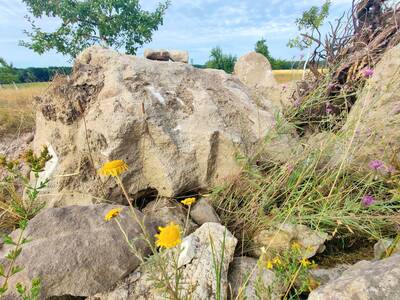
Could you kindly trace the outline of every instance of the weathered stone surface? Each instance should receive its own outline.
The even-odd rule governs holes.
[[[190,190],[197,190],[221,183],[241,171],[241,166],[235,158],[237,154],[251,155],[260,149],[259,143],[263,143],[268,159],[287,160],[293,149],[291,136],[277,136],[271,143],[265,144],[264,139],[267,132],[274,132],[274,113],[266,107],[255,103],[246,87],[236,78],[222,71],[197,69],[187,64],[178,64],[155,61],[128,55],[122,55],[112,50],[92,46],[77,57],[73,74],[68,78],[58,79],[38,101],[37,128],[34,143],[36,149],[47,143],[53,146],[59,161],[50,176],[55,177],[49,191],[57,195],[49,205],[57,205],[91,203],[94,196],[111,196],[116,202],[121,193],[115,182],[110,179],[103,185],[92,166],[92,160],[97,170],[104,162],[115,159],[125,159],[130,169],[121,176],[131,196],[144,194],[156,190],[160,196],[172,197]]]
[[[265,99],[272,102],[275,106],[280,107],[282,106],[281,99],[281,90],[274,77],[271,66],[267,58],[259,53],[251,52],[239,58],[234,67],[234,73],[244,84],[250,88],[255,98],[259,98],[262,103]]]
[[[357,299],[368,300],[387,300],[400,299],[400,256],[396,255],[386,259],[378,261],[362,261],[354,265],[347,270],[338,278],[326,284],[311,292],[308,299],[311,300],[353,300]]]
[[[259,248],[254,250],[254,255],[260,256],[261,252],[260,247],[264,247],[266,253],[270,253],[273,255],[289,249],[294,242],[298,243],[301,247],[302,255],[307,258],[313,257],[316,253],[322,253],[325,249],[324,242],[328,239],[328,235],[324,233],[315,231],[304,225],[298,225],[286,223],[269,230],[263,230],[254,238],[254,242]]]
[[[185,232],[186,234],[194,231],[198,227],[188,216],[188,212],[180,204],[173,200],[166,198],[159,198],[151,202],[143,209],[143,213],[150,217],[158,226],[165,226],[171,222],[180,225],[181,229],[186,229]]]
[[[222,225],[215,223],[206,223],[190,235],[186,237],[181,245],[179,259],[178,257],[179,265],[182,271],[180,284],[185,288],[181,291],[181,296],[184,300],[186,295],[190,299],[203,300],[216,299],[217,282],[216,275],[213,264],[213,253],[211,245],[210,236],[215,247],[215,252],[219,260],[221,257],[223,240],[225,234],[225,243],[224,258],[222,262],[221,279],[221,299],[226,299],[228,283],[227,276],[229,264],[233,259],[234,252],[237,241],[235,237]],[[112,292],[96,295],[90,298],[90,300],[161,300],[166,299],[165,291],[157,290],[155,286],[154,281],[150,280],[150,269],[157,273],[151,275],[160,276],[159,268],[144,265],[133,273]],[[178,255],[177,249],[170,249],[164,255]],[[172,262],[168,269],[172,273]]]
[[[42,284],[41,299],[53,296],[69,295],[74,296],[87,296],[110,289],[118,281],[137,268],[140,262],[138,258],[132,253],[123,235],[115,221],[105,222],[104,217],[109,210],[118,206],[104,205],[96,206],[73,206],[62,208],[56,208],[46,209],[31,220],[26,231],[26,235],[31,241],[23,246],[23,249],[15,264],[24,267],[23,271],[14,275],[9,283],[9,287],[14,287],[18,281],[28,285],[33,278],[40,278]],[[142,232],[140,227],[133,217],[129,209],[124,207],[119,219],[130,240],[141,237]],[[143,215],[136,210],[137,217],[142,221],[150,236],[155,234],[154,226],[147,220],[143,220]],[[150,250],[145,242],[138,239],[135,243],[137,250],[145,256]],[[5,263],[4,257],[11,248],[5,245],[0,251],[1,263]],[[3,299],[18,299],[13,293]],[[20,232],[16,231],[11,235],[15,238]]]
[[[145,49],[144,53],[144,57],[151,60],[165,61],[169,61],[170,58],[170,54],[168,50],[160,49],[162,50]]]
[[[350,266],[351,265],[347,265],[343,264],[344,265],[339,265],[333,268],[321,268],[311,269],[310,272],[311,277],[320,284],[322,285],[327,283],[340,277],[344,271],[346,271]]]
[[[199,225],[201,225],[208,222],[220,223],[220,221],[219,217],[212,206],[207,198],[200,198],[194,205],[191,209],[190,211],[190,215],[193,220]]]
[[[342,161],[345,157],[350,167],[359,169],[369,171],[368,164],[373,160],[381,160],[386,164],[379,172],[387,172],[391,170],[390,162],[400,158],[400,152],[395,150],[400,148],[400,96],[399,92],[400,88],[400,44],[385,53],[381,60],[377,65],[374,71],[374,75],[369,79],[367,84],[350,112],[343,131],[345,138],[343,142],[336,147],[336,154],[333,158],[333,162]]]
[[[176,50],[166,50],[162,49],[158,50],[149,49],[145,49],[144,53],[144,57],[148,59],[162,61],[167,61],[172,60],[170,61],[177,62],[188,63],[189,59],[189,55],[188,51]]]
[[[275,282],[275,273],[265,268],[261,269],[257,264],[257,260],[250,257],[236,257],[230,265],[228,276],[229,283],[233,298],[231,299],[262,299],[266,300],[271,299],[281,299],[276,295],[279,295],[279,288],[277,282]]]
[[[177,62],[188,63],[189,61],[189,53],[188,51],[176,50],[169,50],[170,58],[172,61]]]

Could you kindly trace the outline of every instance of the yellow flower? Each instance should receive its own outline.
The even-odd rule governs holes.
[[[300,251],[301,247],[301,245],[299,243],[295,242],[293,242],[291,246],[292,250]]]
[[[183,200],[182,199],[181,203],[187,206],[190,206],[196,202],[196,198],[187,198]]]
[[[121,213],[122,209],[120,208],[116,208],[112,209],[108,212],[107,213],[104,218],[105,222],[106,220],[107,222],[116,217]]]
[[[281,259],[279,257],[275,257],[273,260],[273,264],[277,265],[281,265],[282,263]]]
[[[307,266],[311,265],[311,263],[307,258],[303,258],[300,262],[303,267],[307,267]]]
[[[168,248],[166,249],[172,248],[178,245],[182,242],[181,239],[181,233],[180,226],[172,222],[165,227],[159,227],[159,229],[160,233],[155,235],[156,241],[156,246],[161,247]]]
[[[115,177],[120,175],[122,173],[128,169],[128,165],[122,160],[114,160],[104,164],[100,169],[99,172],[99,174],[106,176],[111,176]]]
[[[272,261],[268,259],[266,265],[267,269],[273,269],[273,262]]]

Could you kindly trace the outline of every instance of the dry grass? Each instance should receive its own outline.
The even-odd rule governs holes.
[[[34,117],[33,98],[46,90],[48,83],[30,83],[32,84],[10,85],[3,85],[0,90],[0,136],[9,135],[17,135],[15,134],[26,132],[34,128]]]
[[[278,83],[284,83],[297,80],[301,80],[303,75],[303,70],[294,69],[292,70],[274,70],[272,71]]]

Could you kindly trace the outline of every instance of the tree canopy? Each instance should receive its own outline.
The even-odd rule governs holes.
[[[34,18],[50,17],[59,18],[61,22],[60,26],[53,32],[46,32],[36,25],[35,21],[32,17],[26,16],[31,25],[32,31],[24,31],[31,41],[21,41],[21,45],[25,46],[41,54],[53,48],[60,53],[74,57],[85,48],[95,44],[100,44],[117,48],[124,48],[128,54],[135,54],[140,46],[151,41],[153,32],[157,30],[159,26],[163,24],[163,17],[169,5],[169,0],[159,3],[154,12],[143,11],[138,0],[54,0],[50,1],[36,0],[23,0]]]
[[[272,57],[270,54],[269,49],[264,38],[262,38],[256,42],[255,48],[255,52],[259,53],[263,55],[272,63],[273,58]]]
[[[206,68],[210,68],[223,70],[228,73],[232,73],[233,72],[235,63],[236,63],[237,57],[230,54],[224,54],[221,48],[220,47],[216,47],[211,50],[209,62],[208,60],[205,64]]]
[[[18,75],[11,64],[9,64],[2,58],[0,58],[0,83],[2,83],[4,84],[16,82],[18,79]]]

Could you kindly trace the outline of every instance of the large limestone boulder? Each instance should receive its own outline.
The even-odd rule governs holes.
[[[251,52],[239,58],[236,63],[234,69],[234,73],[252,92],[254,97],[259,99],[259,101],[264,101],[265,98],[277,107],[281,107],[282,105],[280,97],[281,93],[279,85],[278,85],[272,72],[271,66],[267,58],[262,54],[255,52]]]
[[[351,300],[355,299],[372,300],[387,300],[400,299],[400,255],[395,256],[379,261],[362,261],[354,265],[342,273],[340,277],[331,281],[315,290],[309,295],[309,300]]]
[[[40,278],[42,286],[41,299],[45,299],[49,297],[69,295],[74,296],[87,296],[110,289],[117,282],[136,269],[139,265],[140,261],[131,250],[118,226],[115,221],[105,222],[103,217],[111,208],[123,208],[106,204],[97,206],[71,206],[63,208],[53,208],[47,209],[40,213],[31,220],[24,234],[31,241],[24,245],[21,253],[16,261],[16,265],[23,267],[22,271],[13,276],[9,282],[10,292],[4,299],[20,299],[13,293],[16,282],[21,282],[27,287],[33,278]],[[143,232],[136,220],[142,221],[148,235],[153,236],[155,232],[155,228],[139,211],[135,211],[137,218],[133,216],[129,209],[124,207],[119,219],[121,225],[125,230],[129,240],[134,242],[138,254],[145,256],[150,252],[148,244],[140,238]],[[7,266],[8,262],[4,257],[13,247],[5,244],[0,250],[0,263]],[[11,234],[16,241],[19,234],[19,230]]]
[[[344,132],[345,139],[336,150],[336,154],[333,159],[334,162],[341,162],[344,158],[353,167],[368,171],[368,165],[373,160],[379,160],[383,161],[384,165],[380,171],[386,172],[392,169],[390,165],[393,160],[400,160],[400,153],[398,150],[400,146],[400,96],[399,92],[400,88],[400,44],[387,52],[383,57],[374,70],[374,75],[368,81],[360,96],[351,110],[344,128]]]
[[[43,96],[38,99],[37,128],[34,142],[36,149],[48,143],[56,160],[47,176],[53,178],[50,192],[59,196],[54,198],[52,205],[92,203],[93,196],[118,198],[121,192],[114,181],[98,178],[93,167],[98,168],[108,160],[125,159],[130,169],[121,176],[129,194],[133,196],[157,191],[159,195],[168,197],[218,184],[240,172],[241,167],[236,158],[237,154],[250,155],[260,150],[266,134],[274,131],[274,114],[267,106],[255,104],[248,90],[238,79],[219,70],[200,70],[189,65],[149,60],[138,57],[120,54],[112,50],[92,46],[76,58],[71,77],[57,79]],[[263,145],[270,159],[286,160],[292,149],[290,135],[277,135],[271,143]]]
[[[233,258],[237,240],[224,226],[216,223],[205,223],[193,233],[185,238],[182,243],[178,248],[168,250],[163,254],[171,258],[167,260],[169,264],[166,268],[170,278],[170,285],[175,287],[175,281],[174,260],[177,260],[180,275],[179,284],[180,288],[179,293],[182,299],[191,299],[202,300],[217,299],[217,279],[213,261],[213,254],[220,267],[220,299],[226,299],[228,286],[228,267]],[[157,278],[161,276],[160,267],[145,264],[139,269],[130,275],[113,290],[108,293],[98,294],[88,299],[91,300],[163,300],[169,298],[164,289],[156,288],[161,285],[157,283]],[[171,255],[177,255],[177,258],[172,259]]]

